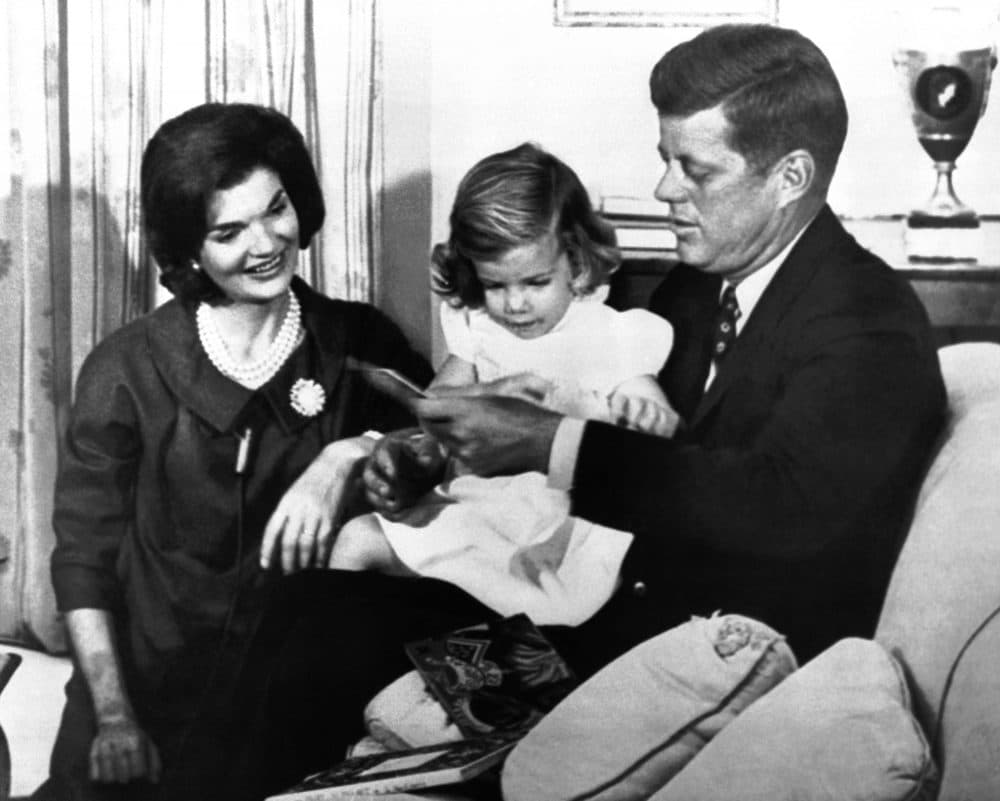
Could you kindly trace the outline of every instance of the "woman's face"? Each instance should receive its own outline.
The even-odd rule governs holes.
[[[207,205],[207,233],[199,255],[199,265],[230,300],[236,303],[265,304],[281,297],[286,293],[293,276],[299,250],[299,226],[296,212],[277,174],[269,168],[257,167],[242,182],[230,188],[214,191]]]

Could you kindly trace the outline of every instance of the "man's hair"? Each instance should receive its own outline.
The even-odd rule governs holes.
[[[712,27],[667,52],[653,68],[650,78],[651,98],[660,115],[685,116],[720,105],[731,129],[729,146],[744,157],[754,170],[764,171],[787,153],[800,148],[807,150],[816,162],[818,185],[824,191],[833,175],[847,132],[847,110],[841,88],[828,60],[813,42],[796,31],[762,24],[732,25]]]
[[[141,164],[141,198],[144,224],[152,254],[161,268],[160,282],[185,303],[212,302],[222,299],[222,291],[193,263],[202,248],[207,232],[207,210],[212,193],[236,186],[260,166],[276,172],[299,220],[299,246],[305,249],[324,220],[325,209],[319,182],[301,133],[287,117],[274,109],[251,104],[205,103],[163,123],[147,144]]]
[[[568,253],[574,278],[574,291],[585,295],[606,282],[621,262],[613,229],[598,217],[579,178],[569,166],[533,143],[525,143],[515,148],[488,156],[473,166],[459,184],[450,217],[449,241],[435,245],[432,255],[432,289],[456,305],[477,308],[484,304],[484,292],[475,270],[475,262],[492,261],[514,248],[531,243],[550,233],[557,237],[559,244]]]

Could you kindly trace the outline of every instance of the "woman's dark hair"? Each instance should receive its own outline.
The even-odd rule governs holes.
[[[221,300],[222,292],[194,263],[202,247],[207,231],[207,206],[212,193],[239,185],[255,168],[266,167],[276,172],[299,219],[299,246],[305,249],[324,220],[325,208],[318,179],[301,133],[287,117],[274,109],[250,104],[205,103],[163,123],[147,144],[141,164],[141,197],[143,216],[150,249],[161,270],[160,282],[185,303]]]
[[[576,293],[585,295],[606,282],[621,262],[613,229],[598,217],[583,186],[575,172],[559,159],[532,143],[525,143],[515,148],[488,156],[472,167],[459,184],[450,217],[449,241],[435,245],[432,255],[432,289],[455,305],[476,308],[483,306],[484,292],[475,270],[475,262],[494,261],[513,248],[531,243],[548,233],[554,234],[568,254],[574,278],[573,287]]]
[[[729,145],[757,171],[765,171],[787,153],[802,147],[815,159],[819,187],[825,189],[830,182],[846,136],[848,116],[842,90],[827,58],[812,41],[794,30],[759,24],[714,26],[668,51],[654,67],[650,77],[651,98],[660,115],[686,116],[720,105],[731,129]]]

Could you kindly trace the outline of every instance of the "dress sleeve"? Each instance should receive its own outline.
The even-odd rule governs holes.
[[[467,310],[463,308],[455,308],[442,301],[440,305],[440,321],[448,353],[471,363],[475,362],[475,349],[473,337],[469,324],[469,320]]]
[[[640,375],[657,375],[665,363],[673,344],[673,329],[670,323],[661,317],[643,309],[632,309],[619,314],[613,327],[617,348],[616,358],[620,360],[619,364],[623,381]]]
[[[116,563],[123,540],[134,524],[134,487],[141,447],[133,397],[121,375],[117,354],[105,347],[85,361],[77,382],[76,399],[71,413],[55,488],[53,523],[57,543],[51,559],[52,576],[58,607],[61,611],[77,608],[113,608],[120,599]]]

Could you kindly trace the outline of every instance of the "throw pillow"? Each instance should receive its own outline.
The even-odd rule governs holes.
[[[653,796],[651,801],[690,801],[708,798],[715,801],[920,801],[934,798],[936,774],[925,737],[910,713],[908,695],[903,675],[893,658],[875,641],[850,638],[841,641],[812,660],[740,716],[668,784]]]
[[[778,632],[756,621],[733,614],[708,618],[696,618],[637,646],[586,681],[537,724],[511,752],[501,774],[504,801],[539,801],[577,799],[643,799],[662,786],[741,711],[797,667],[791,651]]]

